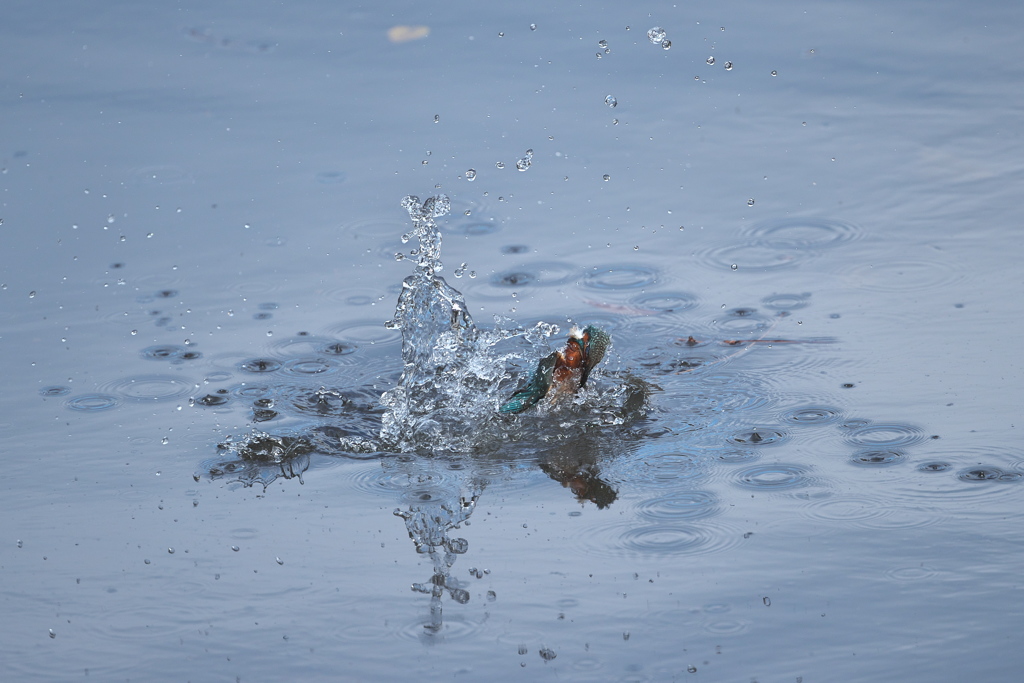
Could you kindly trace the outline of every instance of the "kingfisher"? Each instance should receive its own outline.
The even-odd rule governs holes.
[[[513,394],[499,409],[499,413],[512,414],[524,412],[550,395],[552,402],[573,394],[585,386],[592,369],[603,359],[611,338],[604,330],[592,325],[581,330],[575,325],[571,328],[565,349],[553,352],[539,361],[538,365],[527,383]]]

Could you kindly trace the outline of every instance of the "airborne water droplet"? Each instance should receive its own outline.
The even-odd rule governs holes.
[[[476,178],[477,172],[473,168],[466,170],[465,176],[467,180],[473,182]]]
[[[614,108],[617,106],[617,99],[612,95],[606,95],[605,102],[609,107]]]
[[[747,205],[750,206],[754,206],[755,202],[756,201],[752,198],[751,198],[747,200]]]
[[[715,63],[715,57],[713,56],[709,56],[705,62],[709,65],[714,65]]]
[[[651,43],[657,45],[663,43],[667,36],[667,32],[659,25],[648,30],[647,35]]]
[[[729,71],[733,69],[733,64],[731,61],[727,61],[724,66],[725,70]]]

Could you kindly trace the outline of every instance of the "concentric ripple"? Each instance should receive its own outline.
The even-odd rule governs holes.
[[[142,375],[123,378],[109,383],[104,387],[105,391],[118,395],[128,400],[139,402],[175,400],[189,396],[194,388],[195,384],[176,376],[160,375]]]
[[[719,269],[729,269],[741,274],[747,272],[762,272],[768,270],[777,270],[795,267],[809,259],[813,255],[809,251],[796,249],[784,250],[761,244],[738,244],[730,243],[709,248],[697,254],[698,259]]]
[[[401,638],[408,640],[421,640],[428,638],[433,641],[440,640],[445,642],[454,641],[461,641],[475,637],[483,627],[483,622],[472,621],[461,617],[461,615],[451,616],[446,612],[439,629],[427,619],[419,619],[409,623],[399,629],[396,635]]]
[[[927,506],[922,506],[916,501],[908,502],[901,498],[889,500],[878,496],[852,494],[814,500],[803,506],[802,511],[805,516],[815,521],[867,529],[899,529],[918,528],[937,524],[947,518],[947,514],[941,510]]]
[[[855,453],[851,458],[851,463],[855,465],[872,467],[887,466],[898,464],[904,460],[905,454],[900,451],[888,449],[886,450],[865,450]]]
[[[241,370],[245,372],[257,374],[270,373],[278,370],[284,365],[281,361],[270,358],[253,358],[240,362],[237,367]]]
[[[788,410],[781,414],[783,421],[793,424],[805,426],[814,426],[831,424],[836,422],[842,418],[842,412],[840,409],[828,406],[818,405],[812,405]]]
[[[53,397],[68,395],[71,391],[70,387],[57,385],[42,387],[39,392],[41,396],[48,397]]]
[[[734,339],[740,337],[744,338],[755,339],[762,333],[772,327],[774,320],[770,318],[745,309],[735,309],[745,313],[739,314],[734,311],[729,315],[720,319],[716,322],[716,328],[730,339]]]
[[[646,500],[636,505],[636,509],[639,515],[645,519],[657,522],[671,522],[709,517],[720,513],[720,503],[717,497],[712,493],[704,491],[679,491],[674,493],[659,497]]]
[[[678,313],[690,310],[697,307],[700,301],[697,295],[687,292],[659,292],[661,293],[644,294],[630,299],[629,303],[637,309],[659,313]]]
[[[105,394],[91,393],[72,398],[65,402],[65,406],[69,409],[84,412],[97,412],[111,409],[117,406],[120,402],[117,397]]]
[[[340,324],[331,327],[327,330],[336,335],[341,341],[359,346],[364,345],[384,345],[398,343],[402,340],[400,330],[385,328],[383,320],[364,320]]]
[[[524,263],[496,273],[483,283],[474,286],[470,285],[473,295],[491,298],[507,298],[514,291],[535,287],[552,287],[568,284],[578,279],[580,270],[578,266],[569,262],[544,261]]]
[[[811,485],[814,481],[809,469],[801,465],[777,463],[775,464],[758,464],[737,471],[734,475],[734,483],[743,488],[764,491],[777,491],[793,489]]]
[[[957,502],[964,504],[957,514],[968,515],[980,514],[982,509],[977,503],[983,501],[988,505],[1000,500],[1015,505],[1021,494],[1018,484],[1024,481],[1024,452],[1016,449],[977,446],[959,450],[934,451],[928,454],[929,460],[917,467],[913,477],[901,485],[901,495],[912,501],[936,501],[946,505]]]
[[[902,447],[913,445],[922,442],[925,438],[921,429],[911,425],[896,423],[875,423],[849,429],[845,434],[845,439],[852,444],[866,448],[876,448],[880,449]]]
[[[745,447],[752,446],[763,446],[777,444],[787,440],[789,436],[786,432],[779,430],[769,428],[759,429],[745,430],[735,433],[728,438],[728,442]]]
[[[785,218],[758,223],[748,230],[744,235],[762,244],[777,249],[820,249],[834,247],[858,238],[864,232],[858,225],[841,220],[809,217],[811,218]]]
[[[321,376],[331,374],[337,371],[339,367],[338,362],[327,358],[310,357],[312,358],[298,358],[292,359],[284,363],[283,368],[283,372],[290,375],[306,377],[315,376]]]
[[[155,360],[182,361],[195,360],[201,358],[202,354],[197,351],[184,346],[171,344],[166,344],[147,347],[139,353],[145,360]]]
[[[809,305],[810,293],[802,294],[774,294],[762,299],[762,303],[766,308],[776,311],[790,311],[804,308]]]
[[[429,471],[418,471],[414,469],[407,471],[392,467],[385,468],[382,462],[375,462],[370,467],[354,468],[348,473],[348,484],[358,491],[374,493],[406,493],[413,491],[420,493],[431,490],[449,489],[458,483],[459,475],[455,472],[434,468]],[[395,460],[410,459],[415,456],[398,456]]]
[[[979,466],[961,470],[956,476],[962,481],[973,482],[989,482],[993,481],[1006,482],[1013,482],[1020,481],[1024,476],[1021,472],[1005,471],[997,467],[989,466]]]
[[[953,467],[950,463],[942,462],[927,462],[921,464],[916,468],[920,471],[930,473],[945,472],[949,470]]]
[[[581,282],[583,286],[594,289],[603,290],[623,290],[634,289],[651,286],[658,281],[658,269],[643,265],[617,264],[609,264],[595,267],[587,271]]]
[[[681,480],[693,479],[707,476],[706,468],[701,466],[699,455],[687,453],[664,453],[646,457],[637,465],[641,468],[636,474],[646,487],[676,487]]]
[[[617,521],[611,523],[594,525],[582,530],[576,539],[588,555],[592,554],[639,559],[671,555],[705,555],[725,551],[738,545],[743,539],[743,532],[729,523],[713,522],[682,523],[660,522],[639,525],[627,522]]]

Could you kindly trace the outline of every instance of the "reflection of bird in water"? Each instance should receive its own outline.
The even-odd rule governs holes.
[[[600,478],[600,470],[594,462],[588,464],[556,462],[546,462],[539,465],[542,470],[565,487],[569,488],[580,502],[588,500],[596,504],[599,509],[604,509],[613,503],[617,497],[617,492],[610,485]]]
[[[532,407],[550,395],[550,401],[556,401],[565,396],[574,394],[585,385],[592,370],[603,358],[610,342],[610,336],[603,330],[592,325],[581,330],[575,326],[571,329],[565,348],[561,351],[556,351],[540,360],[536,369],[527,383],[513,394],[498,410],[502,413],[520,413]]]

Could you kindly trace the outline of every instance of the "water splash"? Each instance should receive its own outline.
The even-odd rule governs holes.
[[[380,434],[381,449],[402,452],[449,452],[490,451],[523,437],[524,424],[500,414],[498,409],[515,387],[514,377],[549,353],[547,340],[560,330],[555,324],[538,323],[527,330],[509,318],[496,316],[493,327],[483,328],[475,326],[462,295],[438,274],[444,269],[440,258],[441,234],[435,220],[450,212],[451,201],[443,194],[422,201],[411,195],[401,201],[414,225],[407,237],[420,243],[408,254],[416,259],[415,272],[404,280],[394,317],[386,326],[401,331],[403,371],[397,386],[381,395],[384,412]],[[626,418],[605,415],[609,405],[636,412],[636,383],[624,382],[611,389],[590,388],[573,404],[580,412],[571,420],[584,430],[588,424],[623,424]]]
[[[438,273],[444,269],[439,255],[442,237],[434,219],[449,214],[451,203],[446,195],[437,195],[422,202],[416,196],[406,196],[402,202],[413,223],[412,235],[420,244],[410,253],[417,258],[416,272],[404,279],[394,318],[386,323],[388,328],[401,330],[403,371],[398,386],[384,393],[380,399],[385,408],[380,435],[381,441],[386,448],[402,452],[469,450],[479,443],[488,423],[493,423],[498,400],[498,387],[511,377],[505,366],[517,354],[497,351],[498,344],[519,336],[534,343],[557,330],[555,326],[539,327],[530,335],[507,319],[496,319],[494,328],[485,330],[476,327],[461,293],[446,282]]]

